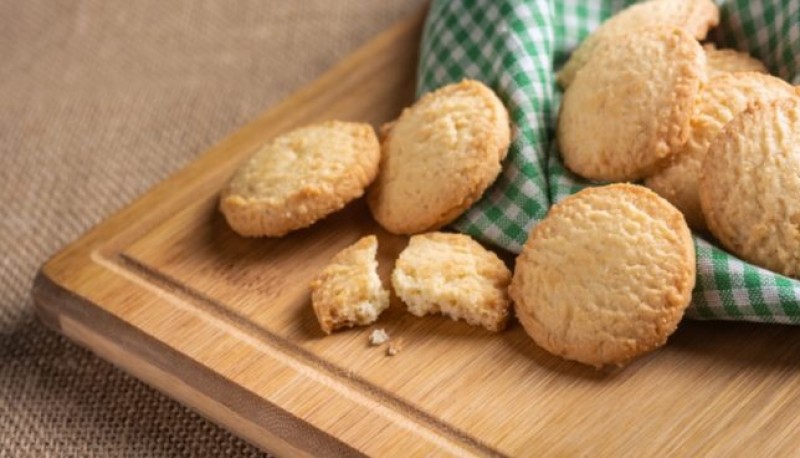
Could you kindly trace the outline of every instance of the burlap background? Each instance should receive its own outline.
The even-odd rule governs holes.
[[[257,456],[257,450],[41,326],[34,318],[29,291],[36,268],[55,251],[192,159],[228,133],[316,76],[356,47],[398,19],[420,7],[422,0],[306,0],[295,2],[280,0],[217,1],[211,0],[64,0],[1,0],[0,13],[0,456]]]

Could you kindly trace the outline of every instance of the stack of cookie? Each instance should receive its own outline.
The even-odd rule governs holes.
[[[798,151],[793,145],[800,134],[793,122],[798,95],[795,87],[767,73],[765,65],[746,54],[698,43],[718,21],[718,10],[710,0],[651,0],[629,7],[607,21],[580,45],[557,78],[565,91],[558,124],[558,143],[566,166],[579,175],[596,181],[629,181],[644,180],[644,184],[674,204],[684,214],[690,227],[701,233],[711,232],[727,249],[746,260],[789,276],[800,276],[800,252],[794,248],[799,236],[800,206],[795,204],[798,187]]]
[[[613,185],[585,190],[556,205],[531,235],[518,261],[511,290],[521,322],[540,345],[568,358],[595,365],[620,363],[663,343],[675,327],[690,299],[694,273],[694,258],[687,225],[702,233],[710,231],[724,247],[746,260],[786,275],[800,277],[800,181],[800,100],[794,87],[766,73],[765,65],[746,54],[699,43],[719,20],[718,8],[709,0],[650,0],[629,7],[607,21],[578,47],[557,77],[565,91],[557,125],[557,141],[565,165],[576,174],[597,182],[629,182],[642,180],[649,189],[633,185]],[[568,274],[573,282],[571,289],[554,286]]]
[[[512,273],[496,255],[465,235],[433,232],[453,221],[478,200],[497,177],[511,141],[508,111],[493,91],[480,82],[467,80],[433,91],[405,110],[397,120],[383,127],[380,142],[371,126],[364,124],[332,121],[300,128],[277,137],[240,168],[221,194],[220,208],[232,228],[241,235],[279,237],[315,223],[365,193],[373,218],[391,233],[413,235],[406,250],[401,253],[392,276],[393,289],[414,316],[438,313],[498,332],[505,327],[510,306],[507,289]],[[389,305],[389,295],[377,274],[377,237],[368,236],[339,252],[311,284],[313,307],[323,331],[328,334],[337,329],[373,323]]]
[[[767,74],[763,64],[745,54],[699,43],[719,21],[719,12],[712,0],[651,0],[629,7],[603,24],[576,50],[557,78],[565,91],[557,126],[557,142],[567,168],[587,179],[606,182],[644,182],[647,187],[624,183],[588,188],[555,205],[530,234],[512,273],[496,255],[465,235],[437,232],[474,204],[498,176],[510,142],[509,115],[498,97],[484,84],[471,80],[443,87],[421,98],[382,130],[380,140],[367,124],[329,122],[298,129],[274,139],[237,172],[222,194],[220,207],[233,229],[245,236],[278,236],[308,226],[365,194],[374,219],[390,232],[411,236],[408,247],[399,255],[391,279],[393,290],[415,316],[438,313],[497,332],[506,326],[511,299],[524,330],[543,348],[561,357],[596,366],[621,365],[664,344],[682,319],[695,283],[695,254],[689,226],[699,231],[710,230],[724,246],[743,258],[787,275],[800,275],[800,179],[800,100],[793,86]],[[367,236],[340,252],[312,283],[312,305],[324,332],[373,323],[389,305],[389,294],[377,274],[377,237]]]

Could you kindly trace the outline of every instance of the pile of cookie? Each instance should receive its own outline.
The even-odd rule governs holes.
[[[556,78],[565,91],[558,119],[557,142],[566,167],[578,175],[597,182],[643,182],[648,188],[619,184],[584,190],[555,206],[545,221],[535,228],[519,260],[511,290],[521,321],[538,343],[554,352],[590,364],[618,363],[662,344],[675,327],[689,302],[694,279],[694,257],[686,223],[701,234],[709,231],[726,249],[747,261],[789,276],[800,277],[800,126],[800,99],[795,87],[768,74],[764,65],[746,54],[699,43],[719,21],[718,7],[710,0],[651,0],[630,6],[605,22],[577,48]],[[554,287],[563,279],[572,283],[572,287]]]
[[[800,101],[796,87],[768,74],[764,64],[746,54],[698,43],[719,20],[719,12],[712,0],[651,0],[629,7],[608,20],[579,46],[557,77],[565,91],[558,123],[558,144],[566,166],[578,175],[597,181],[644,181],[645,185],[679,208],[694,231],[711,234],[730,252],[750,262],[788,276],[800,277],[800,180],[800,157],[798,121]]]
[[[308,226],[345,206],[366,192],[368,205],[375,220],[391,233],[412,236],[406,249],[400,254],[391,277],[393,289],[411,313],[418,316],[439,313],[496,331],[504,329],[509,313],[508,285],[512,274],[498,256],[464,234],[436,232],[466,211],[498,177],[510,143],[511,135],[508,112],[494,92],[481,82],[466,80],[426,94],[396,120],[382,128],[380,141],[369,124],[331,121],[300,128],[276,137],[240,168],[221,194],[220,207],[230,226],[241,235],[278,237]],[[378,238],[370,234],[338,253],[311,284],[312,307],[325,334],[344,327],[372,324],[389,306],[389,294],[377,273]]]
[[[392,288],[413,315],[440,313],[496,332],[505,328],[512,300],[522,326],[538,345],[559,356],[598,367],[625,363],[664,344],[682,318],[695,283],[695,252],[689,225],[699,231],[710,230],[726,248],[749,261],[791,276],[800,276],[800,164],[800,100],[793,86],[769,75],[762,64],[748,55],[699,43],[719,21],[719,9],[711,0],[651,0],[631,6],[606,22],[580,45],[557,77],[565,91],[557,127],[557,142],[567,168],[587,179],[606,182],[645,182],[645,186],[623,183],[587,188],[553,206],[545,219],[534,227],[511,272],[496,255],[466,235],[437,232],[474,204],[498,176],[511,140],[508,112],[498,97],[482,83],[466,80],[425,95],[380,131],[380,140],[370,125],[333,121],[304,127],[279,136],[256,153],[235,175],[221,194],[220,208],[232,228],[242,235],[278,237],[308,226],[365,194],[373,218],[390,233],[411,235],[407,248],[400,254],[391,277]],[[389,307],[389,294],[377,273],[378,239],[370,234],[338,253],[311,284],[313,307],[323,332],[372,323]]]

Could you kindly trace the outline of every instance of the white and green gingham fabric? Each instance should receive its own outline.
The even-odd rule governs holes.
[[[590,184],[566,170],[555,147],[554,134],[561,93],[555,82],[555,73],[578,43],[610,15],[634,2],[621,0],[433,0],[425,27],[418,77],[418,94],[467,78],[480,80],[492,87],[504,101],[512,117],[514,128],[513,142],[500,177],[479,201],[453,225],[455,229],[515,253],[520,251],[531,228],[543,218],[552,204]],[[688,316],[693,318],[755,321],[800,324],[800,282],[744,262],[696,235],[698,279]],[[765,62],[772,73],[795,83],[800,83],[800,0],[719,1],[721,12],[721,24],[709,37],[719,45],[747,51]]]

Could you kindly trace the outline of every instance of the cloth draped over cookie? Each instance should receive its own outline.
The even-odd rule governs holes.
[[[531,228],[543,219],[551,205],[592,184],[567,170],[556,147],[555,130],[562,93],[556,82],[556,74],[579,43],[611,15],[635,2],[616,0],[569,0],[554,2],[547,0],[433,0],[425,27],[418,73],[418,95],[466,78],[483,81],[496,91],[508,108],[513,123],[513,141],[501,175],[485,195],[452,225],[456,230],[515,253],[520,251]],[[800,324],[800,281],[770,271],[746,262],[725,251],[712,241],[695,234],[694,239],[697,255],[697,280],[692,303],[686,314],[691,318]],[[734,1],[717,1],[720,8],[720,24],[709,35],[708,40],[722,47],[745,51],[765,63],[771,73],[796,85],[800,83],[800,3],[792,0]]]

